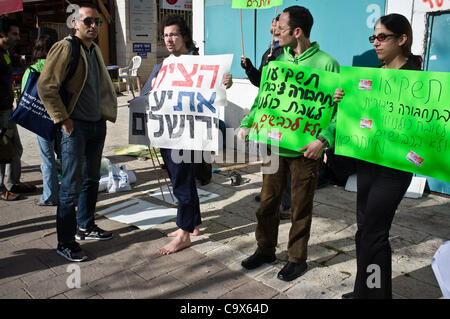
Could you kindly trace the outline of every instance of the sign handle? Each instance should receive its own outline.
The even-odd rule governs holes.
[[[272,33],[272,39],[271,44],[269,57],[273,56],[272,55],[273,49],[273,45],[274,37],[275,29]],[[278,6],[277,5],[275,11],[275,15],[274,19],[276,19]]]
[[[242,56],[245,56],[244,50],[243,33],[242,15],[242,9],[240,9],[240,22],[241,38],[242,52]]]

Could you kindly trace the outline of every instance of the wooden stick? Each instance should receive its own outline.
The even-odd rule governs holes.
[[[164,201],[166,201],[165,198],[161,184],[159,177],[159,172],[157,175],[158,183],[159,188],[160,186],[161,194],[162,196]],[[155,164],[155,160],[154,162],[152,151],[149,145],[148,147],[149,151],[153,165],[153,166],[156,170],[157,168]],[[155,155],[156,157],[156,154]]]
[[[103,217],[105,216],[121,210],[127,208],[128,208],[137,204],[138,204],[138,202],[134,202],[134,203],[121,207],[105,213],[101,214],[96,214],[94,218],[95,220],[101,217]],[[52,231],[43,235],[42,238],[45,237],[49,236],[56,233],[57,231],[55,230],[53,231]]]
[[[273,44],[275,29],[272,33],[272,39],[271,44],[269,57],[273,56],[272,55],[273,48]],[[275,11],[275,15],[274,19],[276,19],[278,6],[277,5]]]
[[[170,186],[167,181],[166,177],[164,175],[164,180],[171,196],[173,201],[175,202],[175,200],[171,190],[170,191]],[[161,162],[160,162],[155,148],[153,148],[153,150],[155,154],[155,156],[160,167],[161,167]]]
[[[243,35],[243,31],[242,16],[242,9],[240,9],[240,21],[241,37],[242,53],[243,56],[245,56],[244,49]]]

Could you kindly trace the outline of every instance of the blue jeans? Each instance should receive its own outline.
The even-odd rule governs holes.
[[[90,122],[73,120],[73,132],[69,135],[62,129],[61,151],[62,171],[62,177],[59,195],[59,203],[57,211],[57,226],[58,242],[63,244],[72,242],[74,241],[77,228],[77,223],[80,228],[85,229],[89,229],[94,226],[94,217],[99,185],[101,160],[106,134],[106,122],[103,120],[96,122]],[[75,211],[76,205],[78,209],[76,214]]]
[[[178,202],[176,226],[185,231],[193,232],[196,226],[201,225],[200,207],[195,178],[195,174],[193,158],[193,151],[185,150],[174,150],[161,148],[160,151],[167,169],[168,174],[173,188],[173,192]],[[175,163],[172,159],[172,151],[181,154],[188,152],[191,158],[191,162],[187,162]]]
[[[40,203],[47,204],[56,205],[58,202],[58,180],[57,167],[55,157],[54,144],[54,140],[50,141],[39,136],[37,136],[38,145],[42,161],[41,168],[42,175],[43,179],[43,193],[40,199]]]

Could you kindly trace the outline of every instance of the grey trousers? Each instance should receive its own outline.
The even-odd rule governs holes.
[[[13,158],[11,163],[4,164],[0,164],[0,187],[4,185],[8,191],[16,184],[19,184],[21,175],[21,158],[23,151],[23,149],[18,132],[16,124],[14,122],[8,121],[9,116],[12,114],[12,110],[0,110],[0,127],[4,128],[8,128],[6,135],[12,140],[14,147],[14,151]]]

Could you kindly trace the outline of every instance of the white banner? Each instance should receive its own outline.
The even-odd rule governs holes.
[[[160,0],[160,7],[163,9],[182,10],[188,11],[192,11],[192,0]]]
[[[148,96],[141,96],[130,101],[129,110],[129,144],[144,145],[149,146],[150,144],[147,129],[147,122],[148,114],[147,116],[148,102]]]
[[[218,153],[219,143],[219,120],[224,120],[224,108],[227,102],[226,95],[226,89],[222,82],[224,74],[229,73],[231,66],[233,55],[220,55],[202,56],[184,55],[179,57],[171,56],[165,59],[162,67],[155,81],[154,86],[148,97],[147,121],[148,135],[151,147],[160,147],[174,149],[213,151]]]

